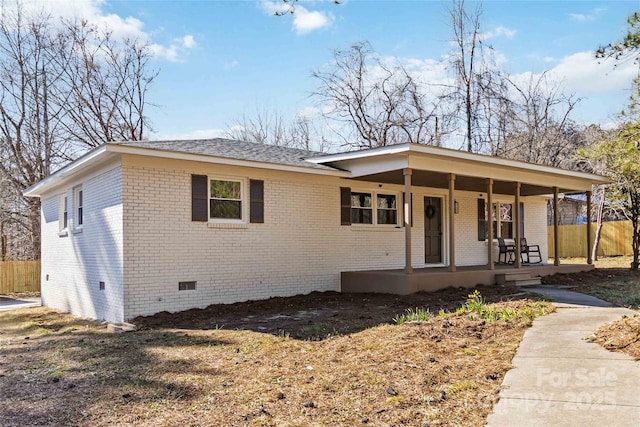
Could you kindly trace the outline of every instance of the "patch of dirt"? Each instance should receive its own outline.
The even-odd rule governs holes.
[[[441,308],[453,311],[465,303],[471,290],[451,289],[440,292],[407,296],[321,294],[221,306],[135,319],[141,330],[124,333],[108,333],[106,325],[77,318],[42,307],[0,313],[0,426],[45,425],[109,426],[114,425],[159,426],[301,426],[313,425],[438,426],[483,426],[523,334],[532,319],[524,315],[489,322],[470,311],[438,313]],[[553,310],[549,303],[530,300],[516,288],[480,287],[485,300],[503,302],[481,305],[493,313],[528,313]],[[416,307],[428,307],[435,315],[423,320],[394,324],[392,318]]]
[[[250,301],[232,304],[216,304],[203,309],[194,309],[175,313],[163,312],[150,316],[134,318],[131,322],[141,329],[149,329],[167,327],[204,330],[209,329],[241,329],[280,335],[285,335],[298,339],[320,340],[333,335],[349,334],[385,323],[392,323],[395,315],[401,314],[408,309],[422,308],[436,314],[441,310],[449,311],[460,307],[466,300],[470,290],[462,288],[448,288],[437,292],[415,294],[404,296],[368,293],[362,294],[350,294],[334,292],[314,292],[310,294],[283,298],[279,297],[256,301]],[[488,303],[500,301],[521,293],[520,289],[513,287],[481,286],[477,288]]]
[[[625,316],[619,321],[607,324],[598,329],[595,334],[595,341],[608,350],[627,353],[637,360],[640,360],[640,313],[633,316]]]
[[[584,287],[585,288],[590,286],[602,284],[603,281],[620,278],[631,278],[640,279],[640,272],[636,272],[632,271],[628,268],[596,268],[592,270],[583,272],[567,274],[560,273],[544,277],[542,279],[543,284],[550,284],[572,286],[577,287],[577,291]]]

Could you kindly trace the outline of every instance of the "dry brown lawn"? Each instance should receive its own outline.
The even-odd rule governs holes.
[[[466,302],[468,290],[455,290],[414,296],[315,294],[306,297],[278,298],[259,303],[246,303],[138,319],[139,331],[118,334],[108,333],[104,324],[79,319],[44,308],[26,309],[0,313],[0,423],[4,426],[45,425],[105,426],[109,425],[164,426],[307,426],[319,425],[432,426],[483,426],[522,335],[535,316],[553,309],[548,303],[534,301],[512,288],[478,288],[491,304],[482,305],[483,317],[467,308],[452,312]],[[396,323],[391,319],[416,308],[434,313],[428,320]]]

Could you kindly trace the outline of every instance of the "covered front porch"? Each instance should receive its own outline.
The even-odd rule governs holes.
[[[404,266],[396,269],[344,271],[341,275],[341,291],[346,292],[381,292],[401,294],[423,291],[431,291],[450,286],[470,287],[479,284],[495,284],[503,274],[545,276],[560,272],[567,273],[592,269],[590,224],[592,185],[609,182],[606,177],[454,150],[411,144],[404,144],[370,150],[326,156],[316,159],[320,163],[349,171],[352,177],[343,180],[355,187],[359,181],[382,188],[386,185],[402,186],[402,227],[404,231]],[[558,202],[560,195],[569,193],[585,193],[587,204],[587,243],[584,248],[587,261],[585,265],[561,265],[557,250],[552,265],[523,266],[521,253],[524,234],[524,200],[545,201],[551,199],[554,207],[554,243],[558,248]],[[513,247],[513,264],[505,265],[498,263],[497,239],[507,239]],[[414,192],[424,195],[427,191],[439,192],[440,197],[424,197],[424,212],[414,211]],[[425,239],[423,262],[416,262],[415,245],[411,241],[416,238]],[[459,212],[458,197],[469,201],[470,196],[477,199],[477,212],[467,203],[464,212]],[[543,246],[546,255],[547,238],[538,232],[536,240],[527,243]],[[422,233],[414,233],[413,218],[421,215],[423,220],[420,224]],[[475,250],[471,254],[466,247],[457,251],[456,242],[460,245],[473,241]],[[351,208],[349,200],[343,199],[341,205],[343,210]],[[502,207],[508,208],[508,219],[500,218]],[[464,224],[457,226],[458,216]],[[431,199],[438,199],[434,205]],[[546,231],[546,210],[544,218]]]

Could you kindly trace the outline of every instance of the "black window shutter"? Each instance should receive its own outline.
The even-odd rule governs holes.
[[[520,223],[520,236],[521,238],[525,236],[524,231],[525,231],[524,226],[524,203],[521,202],[520,205],[519,217]]]
[[[255,180],[251,179],[250,182],[250,223],[264,223],[264,180]]]
[[[486,225],[485,208],[485,199],[478,199],[477,208],[478,206],[478,241],[484,241],[486,238],[486,229],[487,223]]]
[[[413,226],[413,193],[411,193],[410,196],[411,204],[411,208],[409,214],[409,221],[411,225],[412,228]],[[403,217],[404,217],[404,205],[406,200],[405,199],[405,194],[404,192],[402,193],[403,197],[403,203],[401,208]],[[404,225],[404,220],[403,222],[403,227]]]
[[[341,222],[341,225],[351,225],[351,187],[340,187]]]
[[[204,222],[208,221],[208,204],[207,175],[191,175],[192,193],[192,221],[199,221]]]

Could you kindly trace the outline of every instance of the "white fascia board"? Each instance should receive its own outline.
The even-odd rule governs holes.
[[[347,160],[360,159],[377,156],[385,155],[389,155],[401,153],[405,153],[410,151],[411,144],[406,143],[404,144],[400,144],[363,150],[328,155],[310,158],[306,158],[305,160],[312,163],[320,164],[336,162]]]
[[[107,143],[93,149],[41,181],[25,190],[23,194],[28,197],[39,197],[45,192],[63,183],[72,176],[85,170],[93,165],[100,163],[115,155],[122,154],[131,154],[150,157],[155,157],[211,163],[295,172],[342,177],[351,177],[351,173],[346,171],[318,169],[287,165],[233,159],[197,154],[127,146]]]
[[[123,154],[128,154],[152,157],[201,162],[266,169],[282,171],[296,172],[310,174],[335,176],[340,177],[350,177],[351,173],[347,171],[319,169],[273,163],[243,160],[198,154],[146,148],[126,146],[117,144],[107,144],[108,151]]]
[[[608,177],[594,174],[571,170],[562,169],[550,166],[534,164],[516,160],[507,159],[457,150],[415,144],[411,144],[408,151],[431,155],[471,161],[489,164],[499,167],[507,167],[557,175],[564,175],[573,178],[584,179],[604,184],[612,182]]]
[[[89,151],[74,161],[63,167],[51,175],[23,191],[23,195],[27,197],[39,197],[49,189],[54,187],[66,178],[76,174],[95,164],[102,162],[106,154],[107,150],[106,145],[101,145]]]
[[[367,161],[369,159],[380,156],[386,156],[403,153],[411,157],[412,154],[421,155],[426,155],[433,158],[448,161],[462,160],[501,168],[513,168],[528,171],[567,177],[583,180],[587,180],[592,183],[603,184],[613,182],[607,177],[589,173],[562,169],[544,165],[533,164],[521,161],[506,159],[452,149],[416,144],[401,144],[377,148],[317,157],[306,159],[307,161],[319,164],[332,163],[337,163],[336,166],[341,167],[340,163],[350,165],[352,161],[357,160]],[[349,169],[348,165],[345,169]]]

